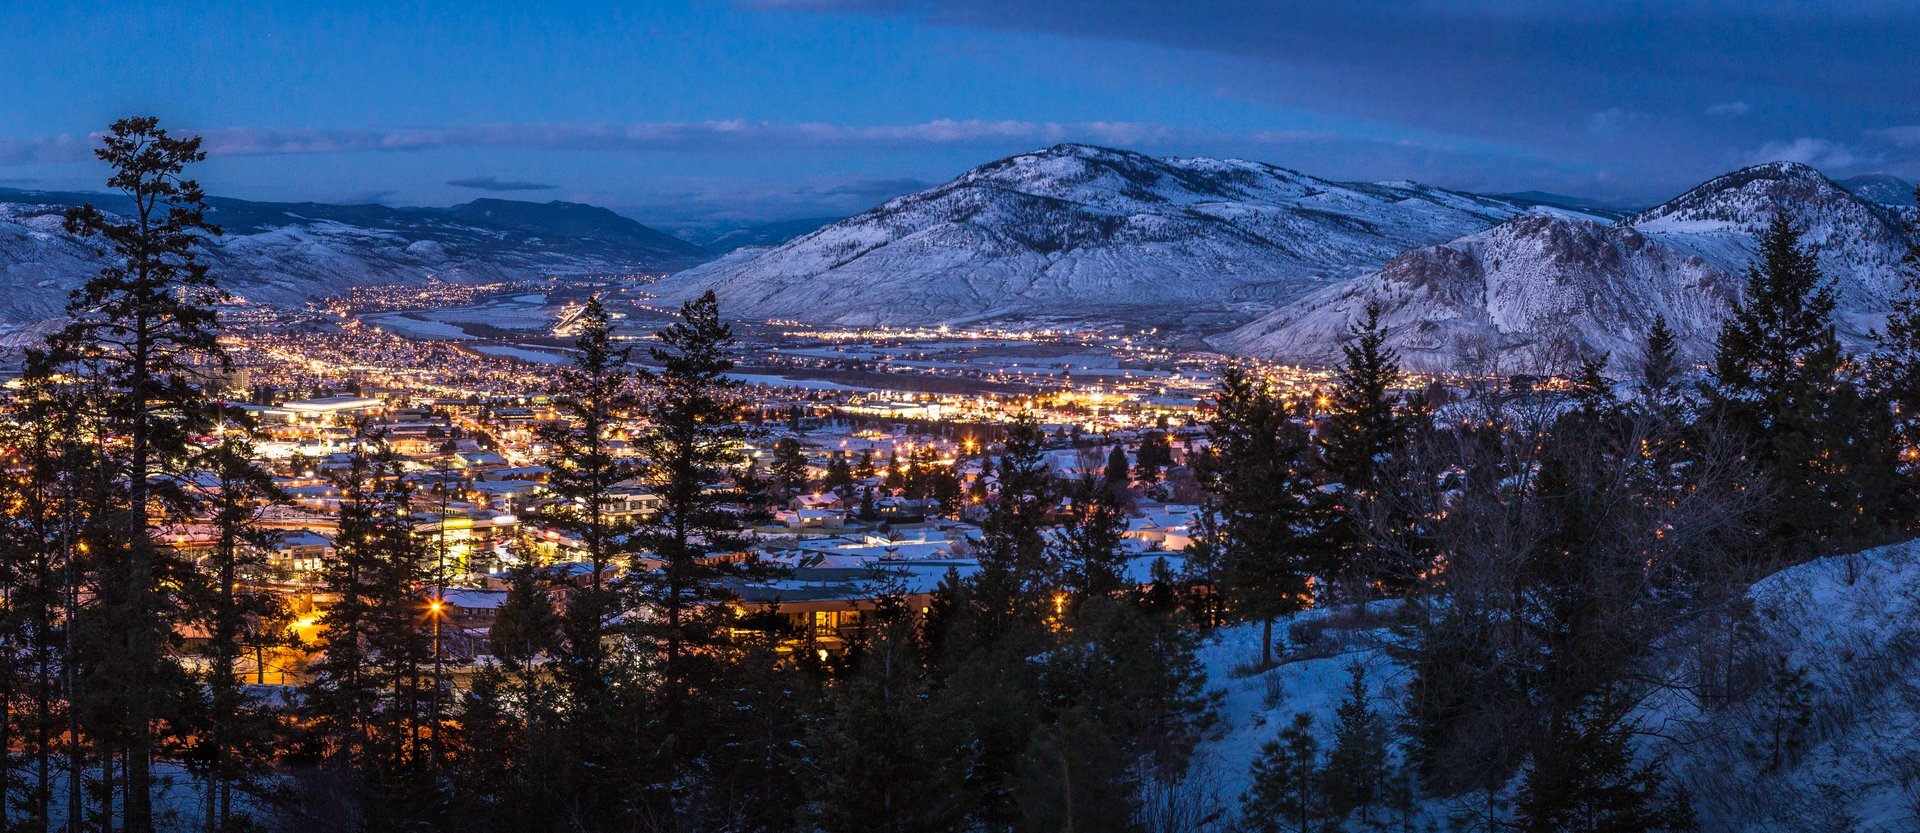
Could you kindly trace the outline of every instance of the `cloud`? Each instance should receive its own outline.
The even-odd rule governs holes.
[[[1589,131],[1595,135],[1607,139],[1619,138],[1624,133],[1628,125],[1646,120],[1648,116],[1645,112],[1632,111],[1617,107],[1611,107],[1592,114],[1588,118]]]
[[[398,129],[300,129],[226,128],[199,132],[205,152],[215,157],[421,151],[453,147],[490,147],[529,150],[618,152],[756,150],[772,147],[847,147],[975,144],[1017,142],[1048,144],[1072,140],[1129,146],[1187,135],[1188,131],[1149,124],[1099,121],[1070,123],[1011,120],[938,120],[905,125],[847,125],[823,123],[776,123],[729,120],[676,123],[595,124],[510,124]],[[70,161],[88,158],[99,134],[0,140],[0,166]]]
[[[1870,131],[1870,135],[1880,140],[1905,147],[1920,147],[1920,125],[1904,125]]]
[[[1018,146],[1030,148],[1066,142],[1083,142],[1127,148],[1179,144],[1283,145],[1344,140],[1340,135],[1322,131],[1274,130],[1228,131],[1127,121],[1054,122],[1050,121],[945,119],[903,125],[848,125],[824,123],[776,123],[735,120],[677,123],[593,124],[514,124],[398,129],[297,129],[227,128],[200,132],[204,150],[212,157],[421,152],[446,148],[503,148],[534,151],[576,151],[622,153],[673,152],[760,152],[771,149],[880,149],[919,146]],[[99,134],[0,140],[0,165],[64,162],[88,158]],[[544,190],[556,186],[498,180],[490,176],[452,180],[449,185],[490,190]]]
[[[456,187],[498,192],[553,190],[559,186],[553,184],[516,180],[503,180],[493,175],[448,180],[447,184]]]
[[[1746,164],[1755,164],[1776,161],[1796,162],[1823,169],[1843,169],[1862,163],[1862,159],[1856,152],[1844,145],[1827,139],[1802,137],[1788,142],[1771,142],[1746,155]]]
[[[1752,108],[1745,101],[1732,101],[1711,105],[1704,110],[1706,116],[1724,118],[1737,118],[1748,114]]]

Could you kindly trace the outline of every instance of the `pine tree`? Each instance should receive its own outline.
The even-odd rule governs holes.
[[[1402,384],[1397,352],[1386,346],[1387,334],[1381,320],[1382,307],[1376,301],[1367,304],[1364,320],[1353,324],[1334,388],[1329,397],[1329,412],[1318,430],[1321,458],[1337,490],[1326,534],[1329,560],[1324,571],[1374,587],[1404,589],[1409,568],[1391,563],[1371,542],[1367,526],[1383,522],[1367,510],[1391,504],[1380,499],[1384,490],[1390,487],[1380,467],[1391,457],[1406,452],[1409,422],[1392,392]]]
[[[1164,470],[1173,464],[1171,445],[1164,431],[1149,431],[1143,437],[1138,451],[1134,479],[1145,486],[1151,486],[1161,481]]]
[[[854,477],[844,454],[836,451],[827,465],[823,479],[823,488],[845,496],[853,483]]]
[[[231,830],[243,816],[236,809],[236,792],[256,798],[264,796],[280,728],[275,710],[242,685],[242,660],[250,656],[256,665],[263,663],[266,651],[290,644],[290,614],[282,597],[266,588],[266,553],[273,535],[258,524],[266,506],[285,498],[270,474],[256,465],[250,426],[230,423],[216,442],[202,452],[197,465],[210,474],[211,493],[203,499],[217,536],[212,551],[188,588],[186,601],[190,617],[207,631],[200,682],[206,693],[203,724],[186,751],[188,765],[204,779],[205,826],[210,830]]]
[[[90,525],[88,493],[99,484],[95,474],[103,470],[94,438],[98,431],[85,391],[64,382],[42,368],[29,368],[0,432],[0,439],[17,454],[18,477],[0,478],[0,506],[7,506],[9,523],[0,528],[0,569],[4,570],[7,604],[0,614],[8,653],[24,666],[10,682],[24,697],[16,741],[29,757],[24,796],[25,824],[42,830],[56,812],[56,779],[65,780],[65,817],[84,817],[81,777],[85,756],[78,708],[79,651],[74,650],[80,609],[80,584],[85,578],[83,531]],[[43,352],[32,360],[47,360]]]
[[[1391,393],[1403,383],[1397,352],[1386,346],[1386,331],[1380,319],[1382,308],[1376,300],[1367,304],[1365,318],[1350,329],[1351,341],[1343,347],[1344,361],[1336,372],[1336,384],[1329,396],[1329,412],[1320,430],[1327,466],[1333,477],[1348,489],[1365,496],[1373,488],[1380,459],[1404,448],[1406,427]]]
[[[1661,411],[1670,406],[1682,369],[1679,362],[1677,336],[1670,328],[1663,314],[1657,314],[1646,336],[1639,369],[1642,401],[1650,410]]]
[[[334,560],[325,571],[324,588],[337,599],[320,618],[325,652],[309,666],[310,680],[301,688],[301,710],[308,723],[310,749],[330,769],[351,774],[364,813],[397,824],[423,823],[434,816],[440,802],[432,776],[437,728],[426,719],[444,692],[432,678],[437,599],[430,599],[433,566],[413,527],[412,498],[396,457],[382,445],[357,453],[341,484],[344,497]]]
[[[573,365],[560,372],[556,404],[562,419],[541,427],[539,437],[551,448],[549,486],[555,499],[534,509],[535,520],[580,539],[587,563],[586,585],[569,594],[563,622],[557,675],[567,689],[575,714],[589,717],[579,728],[583,738],[598,736],[605,728],[594,724],[607,718],[606,688],[610,677],[605,649],[610,620],[617,611],[616,595],[607,578],[632,555],[633,522],[614,513],[612,503],[617,485],[631,474],[615,457],[615,442],[640,407],[629,362],[631,348],[617,346],[609,317],[597,296],[588,300],[578,322]]]
[[[1076,606],[1087,599],[1095,597],[1110,597],[1126,588],[1126,557],[1120,546],[1126,529],[1125,522],[1109,491],[1089,480],[1081,485],[1071,513],[1059,530],[1055,546],[1057,553],[1055,560],[1061,565],[1065,585],[1072,592]]]
[[[789,492],[805,492],[808,486],[808,463],[799,440],[789,437],[784,437],[775,442],[769,473]]]
[[[1323,790],[1330,813],[1336,818],[1344,818],[1357,809],[1363,823],[1371,823],[1371,809],[1383,799],[1389,779],[1387,748],[1390,738],[1389,728],[1384,718],[1372,707],[1363,667],[1356,663],[1350,670],[1351,677],[1346,697],[1337,709],[1334,741],[1323,775],[1325,782]]]
[[[1541,754],[1537,756],[1524,779],[1516,801],[1517,828],[1526,833],[1562,833],[1567,830],[1588,833],[1684,833],[1698,828],[1685,790],[1669,789],[1659,761],[1635,766],[1630,746],[1631,726],[1620,723],[1607,707],[1592,704],[1557,721]]]
[[[1748,271],[1745,298],[1736,304],[1718,337],[1713,393],[1732,423],[1743,432],[1774,490],[1777,507],[1794,507],[1792,512],[1777,512],[1771,532],[1776,542],[1803,547],[1850,521],[1854,505],[1836,500],[1833,491],[1841,474],[1830,469],[1831,449],[1851,426],[1834,425],[1828,405],[1844,360],[1832,321],[1835,299],[1831,284],[1821,276],[1816,256],[1800,243],[1800,233],[1783,212],[1776,214],[1760,240],[1760,260]]]
[[[733,585],[767,573],[759,561],[709,558],[746,551],[740,518],[729,507],[740,495],[723,487],[729,475],[745,463],[744,445],[750,430],[738,421],[747,404],[742,383],[727,376],[734,366],[732,329],[720,317],[716,298],[709,292],[683,306],[676,321],[658,332],[649,353],[658,370],[643,370],[641,379],[648,406],[648,425],[636,436],[645,482],[661,497],[661,511],[640,527],[634,539],[660,562],[657,568],[628,574],[632,607],[647,612],[628,629],[649,670],[649,735],[659,743],[657,797],[642,799],[657,812],[693,813],[712,805],[682,776],[701,755],[700,742],[725,736],[713,726],[729,667],[741,657],[731,634]]]
[[[1601,357],[1582,360],[1571,382],[1571,396],[1583,417],[1591,421],[1597,420],[1611,411],[1614,402],[1613,385],[1603,374],[1608,358],[1604,353]]]
[[[1274,618],[1301,610],[1310,603],[1310,542],[1320,533],[1311,526],[1320,514],[1317,491],[1307,472],[1308,438],[1268,383],[1237,367],[1229,367],[1222,377],[1209,430],[1216,459],[1209,464],[1207,485],[1215,503],[1221,537],[1216,576],[1235,613],[1245,619],[1263,621],[1262,668],[1272,665],[1272,625]]]
[[[1920,213],[1916,213],[1912,233],[1914,242],[1901,261],[1903,278],[1901,294],[1893,300],[1893,309],[1881,331],[1876,334],[1876,344],[1867,366],[1869,382],[1877,402],[1891,411],[1902,484],[1902,502],[1910,517],[1912,508],[1920,499]],[[1920,201],[1920,190],[1916,190],[1916,201]]]
[[[186,568],[152,542],[148,532],[156,507],[183,510],[186,496],[156,476],[181,471],[191,452],[191,437],[205,433],[212,423],[206,397],[196,384],[200,368],[226,362],[216,338],[213,304],[223,297],[198,253],[219,230],[205,220],[204,195],[197,183],[183,176],[186,166],[204,159],[199,138],[174,138],[150,116],[115,121],[94,155],[114,169],[107,186],[130,200],[132,210],[123,218],[112,217],[87,204],[68,211],[64,226],[71,235],[103,241],[111,255],[110,263],[72,295],[66,328],[49,340],[47,369],[97,379],[106,431],[125,440],[112,446],[108,482],[118,484],[98,544],[105,572],[98,583],[104,633],[113,634],[98,672],[119,721],[115,739],[126,761],[125,829],[130,833],[147,833],[153,829],[151,762],[155,755],[155,718],[164,710],[163,693],[177,690],[167,679],[179,675],[162,650],[170,635],[169,612],[180,608],[169,595]]]
[[[981,570],[975,581],[975,597],[987,620],[982,636],[990,640],[1019,624],[1035,625],[1054,577],[1053,563],[1048,557],[1044,529],[1052,498],[1051,474],[1043,455],[1043,432],[1030,414],[1021,414],[1008,429],[998,467],[999,485],[983,527],[978,556]]]
[[[1318,743],[1313,734],[1311,716],[1298,712],[1289,726],[1281,731],[1278,737],[1263,744],[1251,772],[1252,784],[1242,799],[1241,818],[1237,828],[1244,833],[1313,833],[1326,815],[1319,761]]]
[[[1129,479],[1129,461],[1123,446],[1116,444],[1110,450],[1102,479],[1102,485],[1110,491],[1124,492]]]
[[[925,785],[959,783],[964,765],[964,731],[934,710],[915,620],[897,576],[877,575],[875,609],[870,613],[868,629],[850,649],[851,674],[829,692],[827,707],[807,743],[819,755],[812,768],[805,818],[826,833],[911,833],[960,830],[967,811],[964,794],[954,789],[929,790]]]

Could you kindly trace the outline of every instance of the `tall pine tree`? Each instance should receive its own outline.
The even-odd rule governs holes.
[[[156,750],[155,727],[177,669],[169,668],[170,612],[179,610],[171,590],[182,585],[184,566],[151,540],[150,529],[159,514],[184,511],[189,500],[165,478],[182,472],[190,457],[192,438],[211,427],[211,413],[198,381],[227,360],[216,339],[213,303],[223,297],[199,253],[219,229],[206,221],[203,191],[183,171],[205,157],[198,137],[174,138],[151,117],[135,117],[113,123],[94,154],[114,169],[107,186],[130,202],[126,214],[109,215],[88,204],[67,211],[66,231],[104,244],[110,258],[99,274],[74,292],[68,307],[69,325],[49,341],[50,369],[95,379],[106,430],[120,439],[103,460],[115,490],[95,541],[103,572],[98,583],[102,629],[112,640],[101,647],[100,675],[120,725],[114,733],[126,766],[125,830],[146,833],[154,828],[152,763]]]

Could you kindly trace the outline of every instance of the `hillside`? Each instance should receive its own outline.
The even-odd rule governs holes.
[[[1806,743],[1789,765],[1769,773],[1755,762],[1766,743],[1761,698],[1709,709],[1687,695],[1691,644],[1683,630],[1666,643],[1648,667],[1670,685],[1652,693],[1637,715],[1642,731],[1635,742],[1642,759],[1664,756],[1675,779],[1690,788],[1704,833],[1834,830],[1891,833],[1920,826],[1920,711],[1920,545],[1908,543],[1805,563],[1769,576],[1750,587],[1758,640],[1806,680],[1810,719]],[[1311,714],[1323,747],[1330,745],[1334,711],[1353,663],[1367,668],[1376,707],[1396,717],[1408,682],[1407,670],[1382,649],[1398,637],[1377,624],[1392,617],[1377,604],[1374,617],[1354,620],[1340,610],[1303,613],[1275,631],[1292,635],[1295,657],[1262,674],[1243,675],[1234,671],[1258,658],[1259,625],[1245,625],[1222,632],[1202,653],[1213,685],[1224,693],[1224,728],[1200,750],[1189,792],[1218,816],[1222,830],[1236,815],[1259,746],[1298,712]],[[1423,797],[1417,801],[1409,827],[1446,829],[1444,822],[1479,801]]]
[[[671,271],[707,259],[705,250],[597,207],[565,202],[533,203],[486,199],[448,208],[395,208],[386,206],[256,202],[215,197],[208,200],[210,221],[223,227],[209,258],[226,288],[260,302],[296,303],[352,285],[417,282],[432,277],[452,281],[482,281],[556,274],[594,274]],[[0,190],[0,324],[19,324],[60,314],[68,291],[96,272],[101,261],[91,244],[74,239],[61,230],[61,213],[69,206],[92,202],[109,212],[125,207],[114,195]]]
[[[1211,342],[1226,352],[1304,363],[1336,361],[1350,324],[1370,299],[1382,303],[1393,344],[1415,369],[1565,372],[1579,359],[1608,354],[1617,362],[1632,361],[1654,314],[1664,314],[1683,337],[1686,357],[1704,359],[1719,323],[1744,284],[1742,276],[1755,257],[1756,237],[1777,211],[1786,210],[1835,286],[1837,329],[1850,349],[1862,350],[1901,289],[1900,263],[1911,239],[1900,212],[1854,195],[1806,165],[1771,162],[1716,177],[1663,204],[1607,224],[1523,216],[1492,230],[1406,253],[1377,271],[1296,301]]]
[[[1539,206],[1535,201],[1470,194],[1409,183],[1336,183],[1267,164],[1235,160],[1159,158],[1071,143],[1004,159],[970,170],[949,183],[898,198],[770,249],[741,250],[648,287],[671,304],[713,288],[732,315],[854,325],[955,323],[986,319],[1125,321],[1198,329],[1243,321],[1315,289],[1382,264],[1402,251],[1480,230]]]

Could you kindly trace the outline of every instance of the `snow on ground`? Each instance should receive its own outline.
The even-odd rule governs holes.
[[[366,316],[365,320],[382,330],[408,337],[428,339],[448,339],[463,340],[471,338],[464,329],[449,323],[425,320],[408,313],[383,313]]]
[[[1755,584],[1751,591],[1759,631],[1806,683],[1809,722],[1801,748],[1779,771],[1765,772],[1773,737],[1766,693],[1745,707],[1709,710],[1678,694],[1650,704],[1645,725],[1668,739],[1647,743],[1648,751],[1670,755],[1674,773],[1692,788],[1705,831],[1794,831],[1805,830],[1920,831],[1920,543],[1910,542],[1853,554],[1826,558],[1784,570]]]
[[[1800,753],[1778,771],[1763,771],[1770,742],[1762,696],[1740,706],[1705,709],[1685,688],[1656,693],[1641,707],[1637,745],[1643,760],[1663,755],[1675,780],[1688,786],[1705,833],[1828,830],[1879,833],[1920,830],[1920,542],[1911,542],[1795,565],[1752,586],[1756,630],[1807,682],[1811,721]],[[1398,726],[1409,671],[1386,655],[1392,606],[1376,602],[1364,618],[1343,607],[1309,612],[1275,622],[1278,666],[1263,673],[1248,673],[1259,662],[1261,626],[1253,622],[1216,631],[1198,652],[1212,688],[1222,694],[1221,727],[1197,752],[1188,784],[1225,830],[1235,818],[1260,746],[1277,735],[1298,711],[1311,715],[1323,754],[1331,747],[1334,717],[1355,663],[1365,668],[1376,709]],[[1687,668],[1697,640],[1684,629],[1657,652],[1653,665],[1670,671]],[[1449,829],[1450,801],[1425,798],[1411,823],[1418,829]]]
[[[772,386],[824,391],[870,391],[875,389],[821,380],[785,377],[776,375],[729,373],[728,378],[751,385],[762,384]]]
[[[471,350],[488,355],[521,360],[540,364],[557,365],[571,364],[575,358],[570,352],[554,349],[544,349],[513,345],[490,344],[473,346]]]

